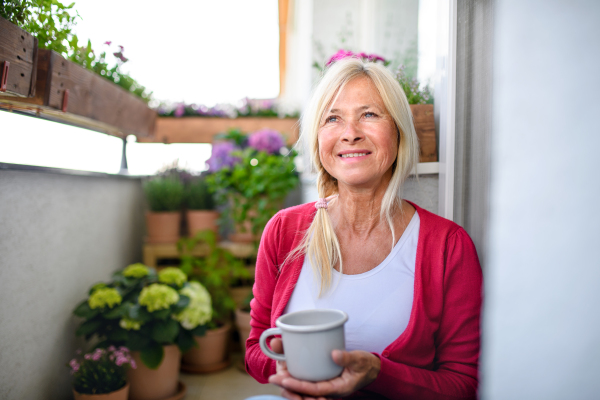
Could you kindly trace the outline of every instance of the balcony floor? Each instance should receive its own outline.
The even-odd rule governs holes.
[[[264,385],[257,382],[246,373],[241,371],[236,365],[241,362],[241,353],[235,353],[231,355],[232,359],[232,364],[228,368],[218,372],[202,375],[180,373],[180,380],[186,384],[187,388],[187,393],[184,400],[203,400],[208,399],[231,400],[242,400],[252,396],[263,394],[279,395],[280,389],[276,386],[268,384]]]

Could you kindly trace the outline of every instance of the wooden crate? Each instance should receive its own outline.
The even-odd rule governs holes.
[[[298,139],[299,126],[297,118],[275,118],[253,117],[244,117],[232,119],[228,118],[198,117],[183,117],[179,118],[171,117],[157,117],[155,137],[139,140],[142,142],[179,143],[212,143],[215,135],[226,132],[229,128],[238,128],[245,132],[253,132],[265,128],[275,129],[285,135],[287,143],[290,145],[294,144]]]
[[[145,243],[143,249],[143,263],[148,266],[156,268],[158,259],[175,259],[180,257],[180,254],[175,243],[157,244]],[[256,253],[255,247],[251,244],[247,244],[228,242],[220,242],[218,246],[230,251],[234,257],[241,258],[247,258],[254,257]],[[209,251],[208,245],[204,244],[198,244],[191,252],[192,255],[198,257],[204,257],[208,255]]]
[[[35,94],[36,85],[35,87],[37,68],[37,47],[38,43],[37,38],[13,24],[0,17],[0,93],[5,96],[29,97]],[[2,82],[6,82],[6,89],[2,88]],[[7,75],[3,74],[7,70]]]
[[[434,162],[438,161],[437,155],[436,136],[435,131],[434,110],[432,104],[424,104],[422,105],[410,105],[411,111],[413,115],[413,120],[416,132],[419,140],[420,151],[419,163],[430,162]]]

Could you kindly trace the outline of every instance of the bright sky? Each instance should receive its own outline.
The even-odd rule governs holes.
[[[125,48],[124,54],[129,60],[123,68],[134,78],[154,92],[154,98],[160,100],[193,102],[209,105],[221,102],[234,103],[242,98],[275,98],[279,91],[279,45],[277,0],[171,0],[167,2],[150,0],[76,0],[75,7],[81,17],[75,29],[80,41],[91,40],[93,48],[100,52],[107,48],[103,42],[110,41]],[[99,133],[17,114],[0,111],[0,162],[34,165],[112,173],[119,173],[123,143],[120,139]],[[179,159],[179,166],[198,172],[203,170],[211,148],[209,144],[143,144],[130,142],[126,148],[130,174],[152,174]]]

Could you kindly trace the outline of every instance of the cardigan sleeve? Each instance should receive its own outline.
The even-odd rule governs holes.
[[[381,359],[381,369],[376,380],[362,390],[373,392],[392,399],[477,399],[478,363],[480,344],[480,314],[482,298],[482,274],[475,248],[464,229],[460,228],[449,236],[446,245],[443,285],[443,306],[441,318],[435,338],[435,358],[431,370],[394,362],[389,358],[376,354]]]
[[[278,240],[281,223],[281,216],[277,215],[268,222],[263,232],[257,256],[255,282],[253,288],[254,298],[251,302],[251,331],[246,344],[245,364],[247,372],[260,383],[268,383],[268,377],[276,373],[276,361],[264,355],[259,345],[259,339],[262,332],[271,327],[271,317],[274,295],[279,269]]]

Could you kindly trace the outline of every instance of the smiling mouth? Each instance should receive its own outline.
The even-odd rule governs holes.
[[[342,158],[351,158],[356,157],[365,156],[371,153],[349,153],[347,154],[343,154],[339,156]]]

